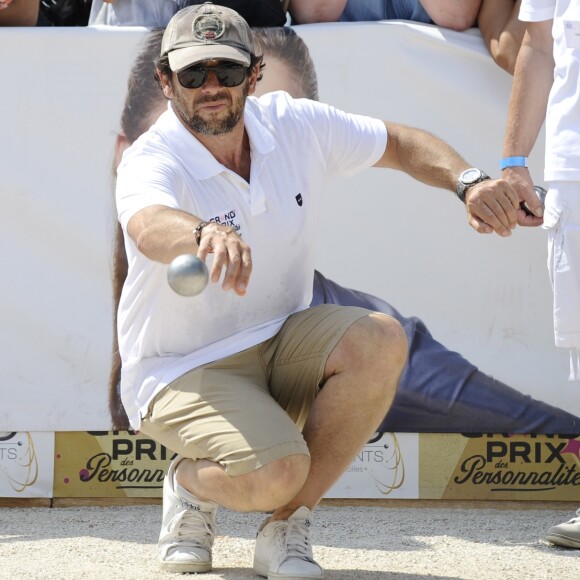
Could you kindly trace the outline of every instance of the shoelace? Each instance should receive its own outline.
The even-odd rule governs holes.
[[[314,563],[311,545],[309,539],[309,530],[310,522],[307,520],[289,520],[286,530],[285,537],[285,546],[288,557],[296,557]]]
[[[192,546],[201,546],[211,550],[212,539],[215,534],[214,521],[211,513],[201,511],[185,510],[176,515],[169,524],[169,530],[177,535],[179,543]]]
[[[580,510],[579,508],[576,512],[576,517],[574,517],[567,523],[580,523]]]

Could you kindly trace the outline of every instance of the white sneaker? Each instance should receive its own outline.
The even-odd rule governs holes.
[[[580,509],[578,509],[575,517],[564,523],[552,527],[548,530],[547,539],[550,542],[557,545],[570,548],[580,548]]]
[[[307,507],[301,506],[286,520],[280,520],[268,522],[269,518],[264,521],[258,531],[256,542],[253,568],[257,574],[266,577],[270,580],[296,579],[320,580],[323,576],[323,569],[314,561],[309,536],[309,532],[311,512]]]
[[[163,493],[163,517],[158,546],[160,568],[167,571],[184,573],[209,572],[212,568],[211,554],[216,528],[216,517],[217,504],[210,501],[201,501],[175,482],[175,466],[183,458],[179,457],[174,460],[170,466],[164,480]]]

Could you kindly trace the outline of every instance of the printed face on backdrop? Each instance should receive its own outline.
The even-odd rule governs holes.
[[[256,86],[255,96],[259,97],[270,92],[281,90],[285,91],[295,98],[301,98],[306,96],[301,84],[287,63],[280,59],[272,56],[265,55],[266,65],[263,78]]]

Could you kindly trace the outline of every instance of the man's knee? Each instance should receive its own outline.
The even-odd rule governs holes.
[[[302,454],[295,454],[278,459],[259,468],[255,471],[245,476],[248,480],[249,494],[253,499],[253,511],[272,511],[288,503],[300,490],[304,484],[308,475],[310,467],[310,456]]]
[[[370,339],[377,350],[382,352],[385,348],[392,353],[393,358],[399,359],[404,366],[408,352],[408,343],[405,331],[401,324],[394,317],[379,313],[373,313],[368,317],[367,322],[371,325],[370,334]],[[379,336],[374,337],[378,333]]]
[[[395,318],[379,313],[374,313],[367,317],[369,352],[371,368],[375,370],[373,375],[379,378],[379,398],[385,389],[389,396],[393,396],[406,363],[408,355],[408,343],[406,334],[402,326]],[[368,388],[373,388],[371,382]]]
[[[353,368],[363,369],[369,372],[384,373],[383,376],[399,376],[405,366],[408,354],[408,344],[406,334],[400,323],[392,317],[379,313],[373,313],[368,316],[361,318],[351,325],[328,359],[328,366],[331,374]]]

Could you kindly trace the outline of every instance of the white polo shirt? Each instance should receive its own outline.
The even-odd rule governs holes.
[[[189,370],[246,349],[272,337],[290,314],[306,309],[311,300],[315,253],[313,247],[317,240],[321,193],[324,184],[331,176],[352,174],[376,164],[384,152],[387,139],[385,124],[379,120],[344,113],[324,104],[304,99],[295,100],[282,91],[259,98],[249,97],[245,105],[244,120],[251,146],[251,170],[250,183],[220,164],[209,152],[181,123],[170,106],[153,127],[127,150],[118,169],[117,188],[117,207],[120,222],[124,231],[129,268],[118,311],[118,331],[122,368],[121,391],[123,403],[133,427],[138,428],[152,397],[162,388]],[[252,249],[253,269],[246,296],[241,297],[212,283],[198,296],[189,298],[176,295],[167,284],[167,265],[152,261],[139,252],[126,233],[127,223],[134,214],[145,207],[159,204],[180,209],[200,218],[232,225]]]
[[[520,20],[530,22],[553,20],[552,31],[554,42],[553,52],[555,63],[554,80],[549,97],[546,116],[546,141],[544,177],[546,181],[580,181],[580,0],[522,0],[519,15]]]
[[[520,20],[531,22],[552,21],[553,55],[555,63],[554,78],[549,96],[546,114],[546,143],[544,176],[550,187],[545,206],[543,228],[549,230],[548,249],[548,267],[554,296],[553,308],[554,333],[556,346],[570,349],[570,380],[580,380],[580,199],[579,195],[580,171],[580,0],[522,0],[519,16]]]

